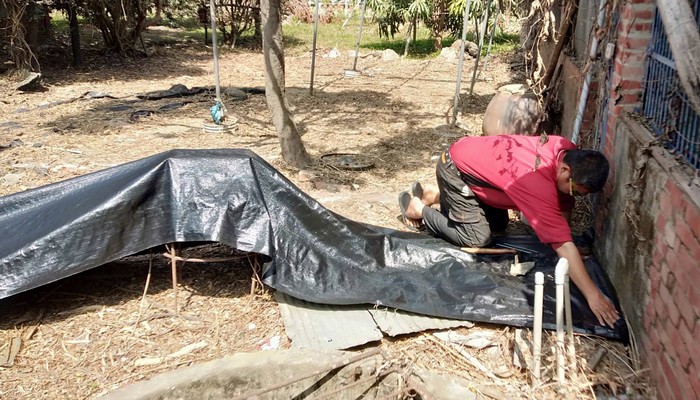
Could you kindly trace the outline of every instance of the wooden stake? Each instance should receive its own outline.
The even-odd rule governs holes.
[[[488,248],[466,247],[462,247],[461,250],[468,253],[473,254],[515,254],[518,252],[514,249],[500,248]]]
[[[169,251],[170,251],[172,279],[175,302],[175,315],[179,315],[178,297],[177,286],[177,259],[175,247],[175,243],[171,243]]]

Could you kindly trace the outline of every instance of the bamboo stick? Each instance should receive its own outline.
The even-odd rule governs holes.
[[[515,254],[518,252],[514,249],[498,248],[488,248],[466,247],[462,247],[461,250],[468,253],[473,254]]]

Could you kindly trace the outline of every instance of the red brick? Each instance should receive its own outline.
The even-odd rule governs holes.
[[[685,220],[697,238],[700,238],[700,210],[696,207],[688,204],[685,211]]]
[[[664,307],[667,313],[668,319],[670,320],[674,327],[677,327],[680,317],[680,313],[677,308],[673,300],[673,297],[667,287],[663,285],[659,289],[659,295],[664,304]]]
[[[667,258],[666,262],[662,262],[661,267],[659,271],[662,283],[662,286],[668,284],[668,275],[670,274],[671,270],[669,266],[668,260]],[[675,260],[675,255],[672,251],[668,251],[670,252],[667,252],[667,257],[670,257],[670,260]]]
[[[689,399],[693,398],[694,391],[690,381],[690,376],[685,371],[679,371],[676,375],[677,381],[681,388],[682,392],[684,396],[683,399]]]
[[[688,278],[687,271],[683,270],[677,270],[673,273],[676,277],[676,287],[671,287],[671,291],[677,303],[682,300],[685,304],[685,306],[692,310],[692,306],[688,303],[687,298],[687,292],[692,282]],[[683,313],[679,306],[679,312],[680,310],[682,315]]]
[[[690,332],[690,339],[694,342],[687,347],[691,359],[696,365],[700,365],[700,348],[697,344],[700,340],[700,320],[696,319],[694,323],[688,322],[688,328]],[[689,339],[684,335],[687,335],[687,332],[683,332],[682,337],[685,341]]]
[[[694,246],[698,246],[696,237],[691,230],[688,225],[683,219],[681,214],[680,218],[676,218],[675,227],[676,233],[678,237],[681,241],[683,243],[689,248]]]
[[[627,48],[620,51],[619,55],[619,59],[624,62],[626,68],[634,67],[638,67],[642,68],[645,64],[646,59],[648,57],[646,53],[645,48],[636,48],[638,49]],[[630,80],[637,81],[642,80],[641,69],[635,74],[631,75],[628,70],[628,74],[624,77]]]
[[[660,354],[659,356],[662,367],[663,373],[665,380],[668,385],[667,387],[670,397],[664,397],[662,398],[675,399],[683,399],[683,395],[681,388],[676,379],[676,363],[666,354]]]
[[[651,299],[650,300],[652,303],[655,310],[657,317],[658,315],[657,325],[664,318],[666,318],[667,314],[666,308],[664,303],[661,298],[658,295]]]
[[[629,79],[631,77],[642,77],[644,73],[643,67],[641,63],[626,63],[624,60],[618,59],[614,68],[614,71],[623,76]]]
[[[643,316],[643,323],[645,328],[647,332],[651,331],[656,321],[657,315],[654,306],[652,302],[648,302],[646,306],[645,305],[645,310]]]
[[[678,244],[677,236],[676,235],[673,224],[671,222],[667,222],[665,230],[659,233],[663,235],[665,241],[671,249],[666,250],[666,257],[669,261],[669,265],[675,266],[677,261],[673,249],[677,248]],[[673,262],[670,261],[671,258],[673,258]]]
[[[626,79],[621,81],[620,81],[616,87],[622,90],[640,90],[641,88],[641,82],[637,80],[634,80]]]
[[[700,315],[700,292],[699,294],[700,289],[692,284],[688,286],[687,295],[688,301],[697,315]],[[694,283],[697,284],[697,282]]]
[[[612,124],[613,128],[615,126],[617,119],[617,118],[621,116],[624,110],[621,106],[616,106],[611,102],[613,105],[609,114],[609,124]],[[614,136],[615,132],[613,129],[611,136]]]
[[[685,296],[690,286],[694,283],[700,283],[700,266],[697,259],[693,259],[688,250],[684,245],[680,245],[676,253],[678,262],[676,266],[672,269],[677,275],[677,281],[679,292],[680,290],[685,298]]]
[[[689,350],[696,345],[698,339],[693,337],[693,334],[686,321],[683,317],[679,323],[678,331],[679,335],[683,342],[685,347]],[[694,326],[694,318],[690,324]]]
[[[700,372],[695,365],[699,360],[691,363],[688,369],[688,374],[696,399],[700,399]],[[691,396],[693,394],[688,394]]]
[[[655,4],[654,0],[627,0],[627,3],[642,5],[641,4],[655,5]],[[639,7],[638,5],[637,7]]]
[[[675,182],[671,180],[669,180],[665,187],[665,190],[668,191],[671,197],[671,203],[676,213],[684,211],[685,209],[684,204],[685,206],[686,201],[682,192]]]
[[[675,354],[675,359],[679,367],[686,368],[691,360],[690,355],[689,348],[686,348],[686,346],[682,339],[678,329],[671,329],[667,332],[667,336],[669,340],[669,346],[675,350],[671,353]],[[679,384],[682,379],[678,379]],[[672,352],[668,352],[668,346],[667,349],[667,354]]]
[[[660,271],[660,265],[661,260],[660,259],[659,263],[654,263],[649,269],[649,278],[650,288],[658,288],[659,284],[661,280]],[[660,254],[660,252],[655,252],[654,258],[656,258],[657,254]]]
[[[691,243],[686,243],[687,249],[690,255],[692,260],[695,260],[694,264],[696,265],[700,264],[700,242],[696,236],[693,236],[693,240],[688,241]]]
[[[664,216],[663,221],[664,223],[669,222],[674,222],[672,217],[674,208],[671,203],[671,197],[669,192],[665,190],[661,190],[659,197],[659,208],[660,216]],[[658,217],[657,222],[657,229],[662,230],[665,228],[665,225],[660,223]]]
[[[673,293],[677,291],[677,283],[678,279],[676,278],[676,274],[671,267],[668,268],[672,270],[671,271],[668,275],[666,286],[673,297]]]
[[[640,93],[625,93],[627,94],[622,94],[622,96],[618,98],[616,104],[621,105],[623,105],[636,104],[640,102]]]
[[[645,10],[636,10],[634,14],[634,18],[637,20],[651,20],[653,17],[653,11],[648,9],[643,9]]]
[[[634,20],[634,10],[632,6],[628,4],[625,4],[620,7],[621,14],[620,12],[620,21],[630,21]],[[620,29],[619,26],[618,29]]]
[[[650,274],[652,269],[657,269],[657,268],[664,259],[664,255],[662,250],[658,248],[655,248],[653,252],[652,261],[650,270]],[[658,275],[658,270],[657,273]]]
[[[685,321],[690,321],[690,323],[694,323],[697,314],[692,306],[689,301],[687,294],[690,289],[690,285],[686,283],[681,283],[686,276],[683,276],[678,280],[679,284],[676,290],[673,291],[674,298],[677,306],[678,311]]]
[[[652,25],[651,21],[646,21],[648,22],[642,22],[634,23],[631,28],[635,31],[640,32],[650,32],[651,30],[651,25]]]

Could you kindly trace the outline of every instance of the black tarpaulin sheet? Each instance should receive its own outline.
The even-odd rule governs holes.
[[[262,253],[270,258],[263,272],[265,284],[305,301],[328,304],[377,304],[428,315],[517,326],[531,326],[534,271],[543,271],[548,275],[544,316],[548,328],[554,328],[553,270],[556,260],[552,253],[537,258],[534,270],[524,277],[508,276],[510,259],[472,256],[435,238],[356,222],[328,210],[304,193],[266,162],[249,150],[175,150],[72,179],[0,198],[0,298],[4,298],[165,243],[210,241],[223,243],[243,251]],[[613,329],[599,326],[580,293],[572,286],[574,322],[577,331],[623,340],[627,338],[623,320]],[[594,280],[608,296],[614,297],[600,265],[588,259],[587,266]]]

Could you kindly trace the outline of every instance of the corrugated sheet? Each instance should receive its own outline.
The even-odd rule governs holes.
[[[474,324],[468,321],[444,319],[388,309],[376,309],[370,306],[361,305],[351,306],[325,305],[306,302],[279,292],[275,293],[284,322],[287,335],[292,342],[292,348],[335,349],[346,349],[379,340],[383,337],[383,333],[392,336],[428,330],[448,329],[458,327],[470,327]]]
[[[386,310],[374,309],[368,309],[369,312],[381,331],[390,336],[395,336],[404,334],[429,330],[437,330],[454,328],[459,327],[471,327],[475,325],[472,322],[460,320],[454,320],[434,317],[410,313],[398,310],[384,309]]]
[[[302,301],[277,291],[275,296],[280,308],[287,335],[292,342],[292,348],[327,349],[345,349],[382,339],[383,335],[364,306],[337,306],[318,304]]]

